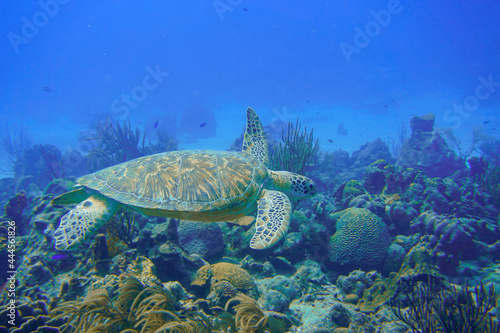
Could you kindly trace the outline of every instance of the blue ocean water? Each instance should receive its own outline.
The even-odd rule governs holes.
[[[207,263],[238,275],[263,310],[283,313],[290,332],[314,332],[366,325],[383,332],[405,332],[405,317],[388,316],[389,308],[409,308],[408,294],[398,306],[388,302],[405,283],[431,289],[441,282],[432,296],[453,298],[459,306],[489,303],[480,309],[498,328],[500,279],[500,189],[500,1],[494,0],[475,2],[461,0],[259,1],[236,0],[130,1],[29,0],[0,2],[0,260],[11,265],[0,273],[0,313],[13,315],[13,324],[0,317],[0,332],[36,321],[29,315],[34,308],[41,325],[63,325],[44,315],[56,316],[63,302],[95,297],[91,290],[107,288],[115,309],[125,277],[134,276],[145,286],[161,285],[179,298],[172,307],[185,321],[195,307],[215,318],[227,300],[210,287],[200,293],[197,279]],[[247,122],[247,107],[253,108],[266,129],[273,157],[277,154],[282,128],[298,120],[319,141],[320,153],[303,166],[312,180],[295,175],[266,173],[264,145],[257,144],[252,156],[232,152],[216,155],[217,177],[207,155],[185,155],[179,177],[172,181],[174,154],[155,164],[149,159],[78,180],[95,196],[89,197],[81,191],[50,201],[71,189],[77,177],[162,149],[166,136],[176,140],[179,149],[229,150],[240,136]],[[127,146],[99,151],[99,130],[116,130],[116,122],[138,132],[148,149]],[[427,318],[437,324],[437,311],[448,311],[449,318],[458,319],[458,313],[424,300],[433,314]],[[257,227],[244,220],[239,227],[224,220],[256,213]],[[483,298],[465,304],[458,298],[472,297],[467,285]],[[19,311],[2,307],[13,300],[24,307]],[[214,224],[175,220],[190,217]],[[99,207],[90,219],[85,212],[95,205]],[[126,316],[132,327],[141,316]],[[450,284],[465,286],[461,295]],[[253,232],[261,237],[257,247],[253,242]],[[295,193],[304,200],[288,201]],[[105,224],[117,210],[113,223]],[[6,247],[14,242],[18,252]],[[410,134],[410,118],[416,130]],[[262,188],[281,190],[271,194]],[[484,281],[490,289],[478,289]],[[475,324],[486,328],[486,320]],[[175,197],[168,192],[177,186]],[[62,205],[81,202],[79,206]]]
[[[241,132],[245,107],[250,106],[258,111],[265,125],[277,119],[289,121],[297,118],[309,128],[314,128],[324,150],[342,149],[352,152],[362,144],[375,138],[396,138],[401,121],[408,123],[411,116],[435,113],[437,128],[453,127],[466,143],[474,126],[482,126],[494,136],[498,131],[499,86],[500,5],[496,0],[473,3],[462,1],[325,1],[321,2],[277,1],[273,2],[219,1],[150,2],[120,1],[43,1],[5,2],[1,4],[0,114],[2,121],[22,125],[34,135],[34,142],[54,144],[64,151],[77,148],[79,134],[107,116],[119,119],[131,119],[132,125],[152,133],[155,122],[168,123],[168,128],[180,141],[181,147],[226,149]],[[199,132],[212,131],[207,135],[188,132],[180,123],[187,110],[194,106],[206,107],[214,115],[207,127],[198,127]],[[341,122],[347,130],[348,136],[339,135],[336,130]],[[489,85],[479,91],[482,99],[475,98],[476,88],[485,82]],[[204,123],[203,116],[188,121]],[[466,103],[466,110],[456,109]]]

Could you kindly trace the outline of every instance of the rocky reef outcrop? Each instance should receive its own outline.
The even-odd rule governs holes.
[[[432,177],[446,177],[451,175],[457,171],[465,168],[465,162],[446,144],[446,140],[442,137],[440,133],[434,130],[434,126],[435,116],[430,113],[424,116],[416,116],[412,118],[410,122],[411,130],[411,137],[404,142],[398,159],[396,165],[405,168],[414,168],[423,172]]]

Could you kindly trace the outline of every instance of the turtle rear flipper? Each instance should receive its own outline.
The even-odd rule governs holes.
[[[79,188],[63,194],[53,199],[51,202],[52,205],[62,205],[73,204],[81,202],[86,199],[90,197],[90,193],[89,195],[84,188]]]
[[[262,196],[258,202],[258,212],[256,222],[256,230],[250,242],[250,247],[254,249],[265,249],[270,247],[273,245],[286,235],[289,227],[292,210],[290,199],[284,193],[277,191],[263,190]]]
[[[84,241],[88,237],[95,233],[104,223],[108,221],[119,208],[120,204],[116,202],[97,195],[93,195],[80,203],[73,209],[62,217],[60,224],[54,234],[56,242],[56,249],[61,250],[66,250],[74,248]]]

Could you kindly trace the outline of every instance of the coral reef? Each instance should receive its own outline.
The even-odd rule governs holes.
[[[21,227],[23,224],[23,211],[27,205],[27,199],[25,193],[19,193],[14,197],[10,198],[4,208],[4,212],[6,217],[11,220],[15,221],[18,229],[18,232],[22,232],[22,234],[26,234],[27,230],[22,230]]]
[[[490,196],[492,204],[496,207],[497,210],[500,210],[500,186],[497,184],[500,184],[500,163],[496,166],[490,165],[487,170],[486,174],[484,175],[483,179],[480,183],[483,188],[484,188],[484,192]]]
[[[349,208],[343,213],[342,217],[338,220],[336,228],[336,233],[331,237],[329,245],[329,257],[332,262],[353,267],[361,267],[369,269],[378,267],[384,260],[390,243],[389,239],[389,235],[385,226],[381,219],[365,208]]]
[[[64,302],[53,308],[50,312],[50,317],[58,321],[62,331],[93,332],[97,331],[102,332],[192,332],[286,332],[287,323],[277,314],[262,311],[255,300],[244,294],[239,293],[228,299],[223,308],[207,307],[205,301],[200,299],[195,301],[179,285],[169,284],[146,287],[135,278],[126,278],[119,282],[119,287],[114,293],[102,288],[90,290],[84,299]]]
[[[493,286],[485,287],[482,283],[473,289],[468,286],[460,287],[454,286],[443,290],[442,282],[429,276],[427,281],[399,280],[398,285],[398,292],[391,306],[398,319],[405,323],[415,332],[443,332],[447,333],[462,332],[498,332],[500,328],[500,322],[488,314],[499,300]]]
[[[433,264],[430,252],[425,245],[419,243],[411,249],[406,256],[402,265],[398,273],[393,272],[386,278],[378,278],[373,282],[372,286],[364,291],[363,296],[358,303],[361,311],[368,312],[375,312],[390,301],[395,296],[397,288],[396,287],[399,280],[404,278],[421,280],[428,277],[426,276],[441,277],[441,276]]]
[[[379,138],[378,138],[361,146],[360,149],[353,152],[350,158],[351,162],[351,167],[355,169],[359,168],[363,171],[369,165],[374,162],[378,160],[385,160],[389,162],[393,162],[393,159],[386,144]]]
[[[181,221],[177,229],[178,242],[185,251],[190,254],[197,254],[207,260],[215,258],[222,253],[224,246],[222,233],[220,227],[215,223],[204,223],[188,221]]]
[[[465,164],[464,160],[457,156],[453,150],[447,146],[445,139],[437,132],[433,130],[435,118],[433,114],[428,114],[424,116],[416,116],[411,119],[410,124],[412,132],[410,138],[404,142],[396,165],[402,167],[418,169],[431,177],[446,177],[451,175],[458,170],[465,169]]]
[[[284,170],[293,172],[304,175],[312,162],[317,157],[316,155],[319,149],[318,139],[314,140],[312,129],[308,134],[307,129],[301,132],[301,126],[297,120],[295,127],[292,123],[288,123],[287,131],[283,127],[282,134],[282,140],[283,144],[280,142],[278,146],[271,147],[270,169],[275,170]]]
[[[116,295],[111,297],[105,289],[94,289],[81,301],[72,301],[64,302],[51,311],[51,316],[56,319],[68,317],[67,321],[62,327],[63,331],[70,329],[83,332],[90,331],[119,332],[139,332],[139,328],[144,332],[154,332],[164,325],[172,322],[181,323],[180,318],[173,312],[176,300],[170,290],[157,287],[144,287],[137,279],[127,279],[121,285]],[[189,320],[187,324],[193,322]]]
[[[363,186],[369,193],[376,194],[381,194],[386,184],[386,174],[385,170],[389,165],[387,161],[381,159],[376,161],[372,163],[366,168],[363,182]]]
[[[349,180],[352,178],[352,174],[348,172],[348,168],[350,165],[349,152],[341,150],[335,150],[337,151],[329,152],[319,151],[317,160],[313,169],[311,168],[311,174],[314,179],[318,187],[318,192],[330,192],[334,190],[336,186]]]
[[[418,232],[422,235],[431,235],[429,241],[433,257],[437,263],[439,268],[443,273],[455,275],[460,260],[467,260],[476,259],[481,255],[487,255],[498,256],[498,248],[497,244],[500,237],[500,226],[491,220],[485,219],[449,218],[445,215],[439,215],[431,211],[426,211],[413,221],[411,227],[414,232]]]
[[[95,131],[95,137],[86,139],[96,142],[96,146],[89,154],[89,160],[92,171],[96,171],[106,167],[127,161],[138,157],[177,149],[177,141],[169,137],[165,134],[158,137],[159,141],[155,143],[150,142],[146,143],[146,136],[142,134],[142,141],[140,145],[141,135],[139,128],[132,129],[130,121],[124,122],[122,126],[118,121],[114,124],[109,118],[100,122]]]
[[[132,247],[132,243],[138,233],[138,229],[135,222],[137,213],[130,210],[125,209],[121,209],[110,219],[106,225],[106,228],[109,233],[126,244],[129,248]]]
[[[17,160],[15,170],[14,178],[19,180],[22,184],[23,188],[27,188],[30,183],[33,183],[37,185],[39,189],[44,189],[52,181],[58,178],[62,178],[65,174],[63,158],[61,151],[56,146],[47,144],[45,145],[37,144],[25,150],[21,158]]]
[[[237,290],[250,296],[258,298],[259,293],[256,285],[250,274],[245,270],[233,264],[224,262],[221,262],[213,265],[206,265],[200,268],[196,273],[191,284],[199,290],[201,294],[206,293],[213,290],[214,286],[221,281],[227,281]]]
[[[94,245],[94,249],[93,251],[96,271],[100,273],[106,273],[109,269],[110,263],[110,259],[108,247],[106,240],[105,234],[99,234],[95,236]]]
[[[349,180],[344,186],[342,192],[342,198],[345,200],[349,200],[353,198],[363,194],[367,192],[361,183],[355,180]]]
[[[359,270],[351,271],[348,276],[340,275],[336,281],[336,285],[341,292],[347,296],[355,294],[357,298],[361,298],[365,290],[373,285],[373,282],[378,278],[379,280],[382,276],[375,271],[366,272]]]
[[[291,302],[295,299],[301,296],[300,284],[295,279],[280,275],[276,275],[276,276],[264,279],[259,284],[259,288],[261,291],[262,296],[261,298],[262,302],[261,303],[262,307],[268,310],[280,312],[284,312],[288,309]]]
[[[133,159],[142,156],[138,146],[141,134],[139,129],[132,130],[130,122],[123,122],[123,126],[117,121],[115,126],[109,118],[100,122],[98,126],[95,128],[96,134],[95,138],[90,138],[87,140],[95,140],[98,142],[98,146],[89,153],[89,161],[91,165],[91,170],[97,170]]]
[[[89,246],[72,251],[55,251],[53,232],[65,209],[50,205],[52,198],[71,189],[76,171],[68,171],[65,156],[48,145],[39,145],[26,150],[17,163],[18,177],[0,180],[0,201],[5,208],[0,230],[0,260],[6,259],[7,221],[16,220],[16,235],[18,320],[14,328],[5,322],[5,311],[0,312],[0,332],[120,331],[225,332],[388,332],[428,331],[457,332],[467,331],[498,332],[500,273],[500,225],[498,221],[500,207],[498,139],[481,140],[476,156],[468,158],[468,168],[464,163],[468,150],[454,154],[434,127],[433,117],[429,115],[411,119],[412,136],[406,139],[397,163],[389,154],[387,146],[379,139],[366,144],[350,156],[346,151],[324,152],[316,151],[305,165],[321,192],[314,199],[296,202],[287,236],[275,247],[260,252],[247,247],[255,226],[226,223],[199,223],[143,215],[127,210],[119,211]],[[139,131],[133,130],[129,123],[108,124],[101,127],[103,141],[99,148],[121,160],[170,148],[171,138],[147,144]],[[282,135],[292,143],[301,138],[314,151],[316,142],[307,131],[301,131],[298,124]],[[7,300],[7,293],[1,292],[1,303]],[[450,170],[440,170],[440,162]]]
[[[29,299],[16,305],[15,314],[15,325],[11,325],[7,322],[11,317],[8,316],[9,310],[7,309],[0,311],[0,332],[25,333],[37,332],[58,333],[59,331],[58,327],[64,323],[64,319],[54,319],[49,316],[49,308],[46,298],[33,299],[26,297]],[[9,326],[9,330],[5,329]]]
[[[8,174],[14,174],[17,163],[23,158],[24,152],[32,146],[32,137],[31,133],[19,125],[17,126],[11,124],[7,121],[3,121],[2,127],[0,131],[0,172]]]

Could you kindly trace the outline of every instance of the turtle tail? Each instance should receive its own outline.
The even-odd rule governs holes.
[[[109,200],[99,195],[93,195],[80,203],[73,209],[63,216],[59,226],[54,233],[56,243],[55,247],[59,250],[67,250],[75,248],[90,236],[94,234],[100,227],[110,219],[119,208],[120,204],[113,200]]]

